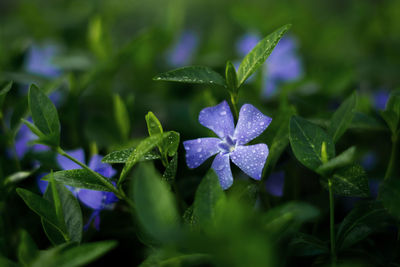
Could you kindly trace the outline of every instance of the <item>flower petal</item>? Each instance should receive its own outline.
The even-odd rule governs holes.
[[[81,202],[88,207],[95,210],[111,209],[114,205],[113,204],[118,200],[114,193],[110,192],[106,192],[93,190],[85,189],[80,189],[78,193],[78,197]]]
[[[268,126],[272,120],[270,117],[266,116],[260,112],[257,108],[250,104],[244,104],[240,109],[238,122],[234,134],[234,138],[238,140],[238,144],[241,145],[245,144],[252,140],[261,134]]]
[[[186,162],[189,168],[195,168],[199,166],[206,160],[210,157],[219,152],[218,144],[222,141],[217,138],[199,138],[192,140],[184,141],[183,144],[186,151]]]
[[[205,108],[200,112],[199,116],[199,120],[200,124],[208,128],[218,135],[221,138],[223,138],[234,133],[234,125],[233,116],[230,109],[228,102],[224,101],[219,104],[215,106]]]
[[[212,168],[216,173],[218,175],[221,187],[225,190],[229,188],[232,184],[233,182],[233,178],[230,166],[229,155],[230,154],[227,154],[219,153],[215,158],[212,164]]]
[[[231,154],[231,158],[234,163],[244,172],[252,178],[257,180],[261,179],[262,172],[268,155],[268,148],[266,144],[256,144],[258,145],[244,146],[237,146],[235,150]]]
[[[101,161],[103,157],[99,155],[94,155],[90,160],[89,164],[89,168],[95,171],[108,178],[110,178],[116,174],[116,170],[113,169],[111,165],[104,163],[101,162]]]
[[[69,159],[63,156],[59,155],[57,155],[57,161],[61,168],[64,170],[81,169],[81,167],[80,166]],[[83,149],[75,149],[77,150],[66,151],[66,153],[75,158],[79,161],[84,163],[85,161],[85,157]]]
[[[280,197],[283,195],[284,183],[285,178],[284,176],[284,172],[282,171],[278,172],[276,172],[271,174],[266,182],[266,189],[271,195],[275,196]]]

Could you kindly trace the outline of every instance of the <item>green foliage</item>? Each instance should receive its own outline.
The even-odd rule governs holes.
[[[151,163],[141,163],[135,171],[132,186],[132,195],[131,197],[135,204],[135,211],[142,228],[156,240],[161,242],[165,242],[169,240],[173,237],[179,226],[179,216],[174,198],[168,187],[157,172]]]
[[[379,197],[382,202],[385,209],[393,216],[398,220],[400,220],[400,181],[397,179],[388,179],[383,182],[380,188],[379,193]]]
[[[225,76],[226,81],[229,92],[230,91],[233,93],[237,93],[238,89],[238,81],[237,77],[236,70],[232,62],[228,61],[226,65]]]
[[[298,116],[293,116],[290,121],[289,130],[289,138],[292,149],[294,154],[299,161],[305,166],[311,169],[311,170],[315,170],[319,167],[324,163],[322,159],[322,151],[323,143],[327,144],[326,145],[326,152],[329,160],[335,156],[335,149],[333,141],[329,135],[322,129],[318,126]]]
[[[122,150],[114,151],[108,154],[102,158],[102,162],[105,163],[111,164],[122,163],[122,164],[126,163],[129,158],[131,154],[136,153],[135,147]],[[149,151],[143,155],[139,160],[139,162],[142,161],[160,159],[160,155],[154,151]]]
[[[36,85],[32,84],[29,90],[28,98],[29,108],[31,112],[34,123],[38,130],[42,133],[39,137],[43,143],[48,145],[58,147],[60,140],[60,124],[57,111],[54,105],[44,92],[41,91]],[[43,139],[43,135],[47,138]]]
[[[316,172],[322,175],[327,176],[333,171],[336,169],[344,167],[353,163],[355,156],[356,149],[354,146],[349,148],[337,156],[326,162],[316,169]]]
[[[17,252],[18,256],[18,262],[24,266],[29,266],[29,263],[33,261],[37,256],[39,251],[37,246],[30,235],[29,234],[26,230],[21,230],[20,233],[19,237],[20,236],[18,248]]]
[[[386,122],[393,135],[397,134],[399,125],[400,117],[400,91],[396,90],[397,91],[393,91],[386,105],[386,109],[385,110],[381,112],[381,115]]]
[[[333,191],[336,194],[345,196],[369,197],[370,193],[368,183],[368,179],[364,170],[361,166],[357,164],[353,164],[353,165],[339,169],[334,173],[331,179],[332,183]],[[322,183],[326,186],[324,179]]]
[[[178,164],[178,154],[177,152],[169,162],[162,176],[162,180],[168,183],[168,184],[172,184],[174,182],[177,170]]]
[[[7,93],[11,90],[13,83],[12,81],[8,82],[0,91],[0,110],[2,109]],[[0,113],[1,115],[1,111]]]
[[[168,81],[188,83],[203,84],[217,85],[225,87],[226,85],[224,78],[219,74],[211,69],[207,67],[199,66],[191,66],[187,67],[180,68],[163,73],[160,74],[154,77],[153,80],[160,81]]]
[[[355,92],[349,96],[341,105],[335,112],[332,117],[329,125],[328,132],[332,137],[335,144],[344,133],[350,125],[354,117],[356,109],[357,101],[357,93]]]
[[[291,25],[289,24],[278,29],[266,37],[257,44],[245,57],[242,61],[239,67],[237,75],[238,83],[239,88],[266,60],[285,33],[290,29]]]
[[[114,112],[114,116],[118,129],[123,140],[128,140],[130,129],[130,123],[128,111],[123,101],[119,95],[115,94],[113,96]]]

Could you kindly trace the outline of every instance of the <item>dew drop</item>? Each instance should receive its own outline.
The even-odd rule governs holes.
[[[198,148],[197,151],[198,152],[200,153],[202,150],[202,148]]]
[[[222,116],[226,115],[226,111],[221,111],[223,112],[220,112],[221,117]]]

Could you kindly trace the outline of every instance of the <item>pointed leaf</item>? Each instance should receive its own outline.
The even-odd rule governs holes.
[[[236,70],[232,62],[228,61],[226,65],[225,76],[226,82],[229,90],[234,93],[237,93],[238,86],[238,82],[237,77]]]
[[[269,35],[262,40],[247,54],[241,63],[239,67],[237,75],[238,81],[238,87],[240,87],[245,81],[248,78],[261,66],[272,52],[275,47],[283,36],[289,29],[292,26],[289,24],[278,29],[274,32]]]
[[[332,137],[335,144],[339,139],[345,132],[350,125],[354,117],[356,109],[357,101],[357,95],[355,91],[354,93],[349,96],[335,112],[332,117],[328,130],[328,132]]]
[[[38,252],[38,248],[32,238],[27,231],[23,229],[20,233],[20,239],[18,247],[18,261],[24,265],[24,266],[28,266],[37,256]]]
[[[135,148],[130,148],[126,149],[112,152],[104,157],[102,158],[102,162],[105,163],[111,164],[118,163],[126,163],[132,153],[136,153]],[[159,159],[160,157],[159,153],[157,153],[153,151],[150,151],[143,155],[143,157],[138,161],[143,161]]]
[[[130,127],[130,123],[129,116],[127,109],[123,101],[118,94],[114,94],[113,98],[114,108],[114,117],[120,133],[123,140],[127,140],[129,136]]]
[[[178,153],[176,153],[167,166],[163,174],[162,179],[164,181],[171,185],[174,182],[177,170],[178,160]]]
[[[365,172],[361,166],[355,163],[354,165],[337,170],[333,175],[332,180],[331,178],[332,184],[333,192],[338,195],[346,196],[363,197],[367,197],[370,195],[369,188],[368,179]]]
[[[356,148],[353,146],[343,152],[339,155],[333,158],[319,167],[317,168],[316,172],[322,175],[326,175],[333,171],[333,170],[344,167],[347,165],[349,165],[354,162],[353,161],[355,156]]]
[[[318,126],[298,116],[293,116],[290,121],[289,130],[289,138],[292,149],[294,154],[299,161],[305,166],[315,171],[323,163],[322,158],[322,144],[325,143],[326,152],[329,160],[335,156],[335,148],[332,140],[330,136],[322,129]]]
[[[219,74],[211,69],[207,67],[199,66],[190,66],[186,67],[175,69],[158,75],[153,78],[153,80],[164,81],[168,81],[188,83],[205,84],[212,84],[219,85],[224,87],[226,86],[224,78]]]

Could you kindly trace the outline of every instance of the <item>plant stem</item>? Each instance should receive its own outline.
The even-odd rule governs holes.
[[[235,93],[231,92],[230,94],[231,98],[231,102],[234,110],[234,115],[236,120],[238,120],[239,114],[237,104],[238,104],[237,101],[238,96],[237,93]]]
[[[334,215],[334,199],[333,194],[332,183],[331,179],[328,179],[329,192],[330,212],[330,235],[331,253],[332,267],[336,266],[336,253],[335,242]]]
[[[114,193],[117,197],[124,200],[133,208],[134,208],[134,203],[125,195],[124,191],[120,188],[116,188],[104,177],[98,173],[89,168],[86,164],[83,163],[71,156],[66,153],[62,148],[58,147],[57,148],[57,152],[61,155],[66,157],[80,166],[90,172],[100,180],[106,187],[110,189],[110,191]]]
[[[13,133],[13,135],[8,141],[10,142],[7,142],[12,152],[17,170],[20,171],[21,169],[21,165],[18,157],[17,152],[15,145],[15,136]],[[7,135],[8,129],[8,128],[4,120],[4,118],[2,113],[0,110],[0,116],[1,124],[3,129],[4,135]]]
[[[392,143],[391,154],[389,162],[385,175],[384,180],[388,180],[389,178],[393,176],[398,156],[398,151],[397,147],[398,141],[398,135],[397,133],[392,135]]]

